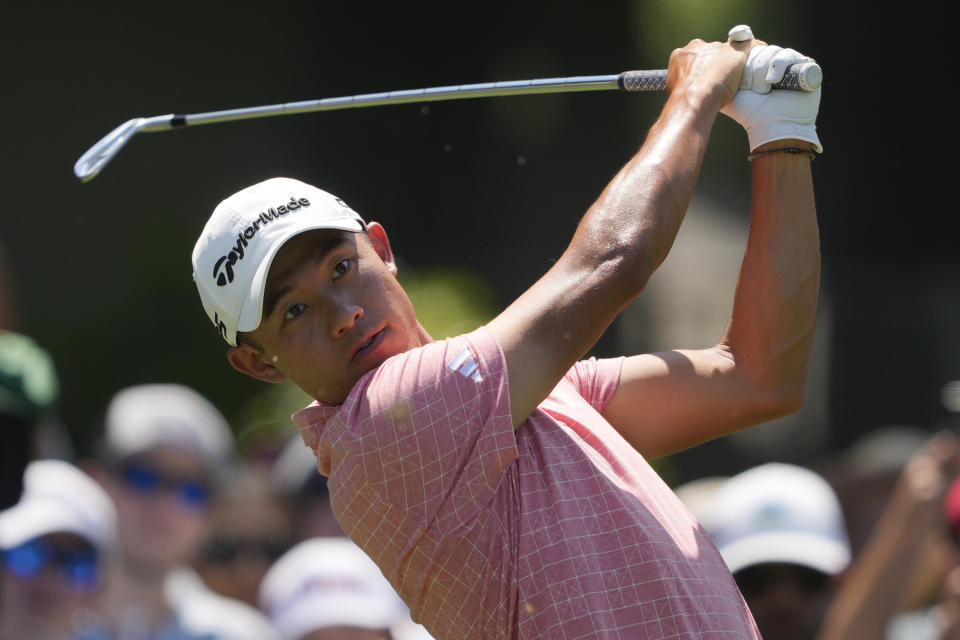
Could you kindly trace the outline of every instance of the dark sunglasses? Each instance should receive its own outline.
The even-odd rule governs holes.
[[[192,479],[174,477],[163,473],[155,467],[142,463],[127,464],[122,468],[120,474],[127,487],[142,495],[150,495],[155,494],[162,490],[171,491],[177,495],[181,504],[188,508],[197,510],[206,508],[210,501],[210,490],[206,482]]]
[[[205,544],[203,550],[203,556],[207,561],[219,564],[227,564],[235,562],[239,556],[244,555],[258,556],[271,562],[277,561],[291,546],[290,541],[284,538],[276,537],[265,537],[257,539],[242,540],[227,536],[216,536],[209,539]]]
[[[742,593],[746,596],[758,594],[767,591],[770,587],[783,581],[788,581],[807,593],[812,594],[818,593],[826,587],[831,580],[831,576],[816,570],[799,565],[780,563],[774,564],[761,564],[750,566],[735,573],[734,578]]]
[[[58,548],[41,538],[35,538],[3,552],[3,561],[8,570],[21,578],[30,579],[35,577],[48,566],[58,568],[71,588],[78,591],[91,591],[99,585],[100,571],[97,552],[92,548],[66,549]]]

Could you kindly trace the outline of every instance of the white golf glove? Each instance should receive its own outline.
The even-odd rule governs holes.
[[[815,122],[818,112],[821,94],[820,87],[811,92],[787,90],[771,91],[771,85],[780,82],[788,66],[797,63],[813,61],[813,59],[794,50],[773,45],[753,47],[748,53],[739,90],[731,102],[720,111],[736,121],[746,130],[751,152],[766,142],[783,139],[799,139],[813,143],[817,152],[822,152],[822,147],[816,132]]]

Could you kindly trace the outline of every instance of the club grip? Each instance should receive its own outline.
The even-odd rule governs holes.
[[[804,62],[792,65],[787,68],[781,81],[772,85],[772,89],[785,90],[815,91],[822,84],[822,70],[819,65],[814,62]],[[666,89],[667,70],[639,70],[623,72],[618,77],[618,84],[621,89],[631,92],[648,91],[662,91]]]

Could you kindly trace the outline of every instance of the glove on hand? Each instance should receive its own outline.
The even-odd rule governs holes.
[[[816,132],[815,122],[819,107],[821,92],[819,88],[811,92],[787,90],[771,91],[771,85],[781,80],[787,68],[793,64],[814,60],[792,49],[787,49],[774,45],[753,47],[748,53],[739,90],[731,102],[720,111],[736,121],[746,130],[751,152],[766,142],[783,139],[800,139],[813,143],[817,152],[822,152],[822,147]]]

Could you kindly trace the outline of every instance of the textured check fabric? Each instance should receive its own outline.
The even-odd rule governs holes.
[[[319,471],[328,477],[333,510],[349,536],[373,558],[421,623],[437,638],[646,638],[759,639],[755,624],[717,549],[685,507],[646,462],[599,414],[617,387],[622,360],[588,360],[574,367],[538,409],[515,432],[510,418],[508,382],[504,357],[492,333],[483,327],[472,334],[434,343],[394,357],[361,379],[342,406],[311,405],[293,416],[307,445],[317,453]]]

